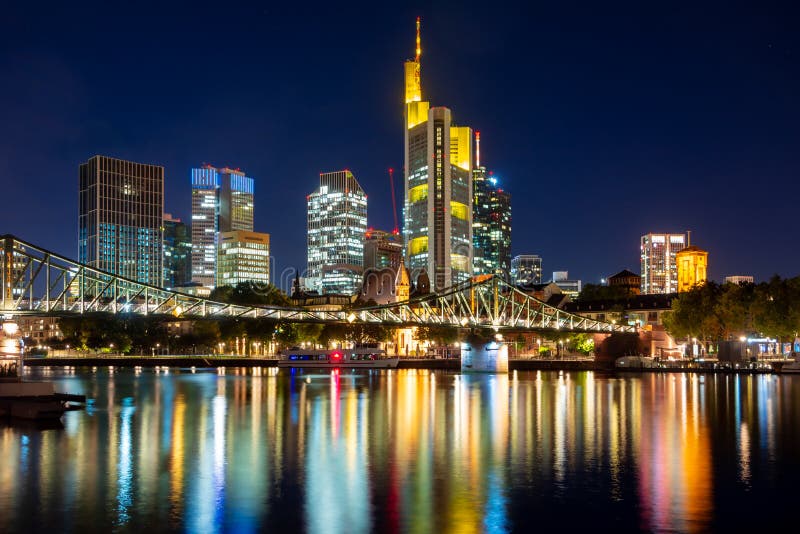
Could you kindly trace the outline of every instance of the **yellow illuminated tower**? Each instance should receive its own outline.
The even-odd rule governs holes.
[[[427,273],[434,290],[438,291],[469,279],[472,274],[472,130],[468,127],[460,127],[452,123],[451,111],[445,107],[430,107],[430,103],[423,100],[421,85],[421,52],[420,21],[417,17],[415,57],[404,63],[405,176],[404,235],[406,246],[406,263],[414,280],[423,271]]]
[[[707,279],[707,270],[708,252],[690,244],[690,231],[687,242],[690,245],[676,253],[676,260],[678,272],[678,292],[682,292],[689,291],[693,286],[704,283]]]

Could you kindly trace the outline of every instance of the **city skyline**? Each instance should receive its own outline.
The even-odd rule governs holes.
[[[483,144],[494,169],[517,199],[540,200],[540,209],[515,211],[513,255],[535,253],[547,258],[548,266],[589,282],[638,264],[637,238],[649,231],[682,232],[691,227],[711,254],[710,279],[744,272],[762,280],[774,273],[796,275],[797,253],[754,255],[743,252],[757,247],[777,250],[780,235],[797,227],[788,210],[773,209],[767,217],[756,217],[741,193],[757,183],[794,195],[798,162],[790,147],[796,145],[798,108],[787,97],[799,89],[786,68],[797,41],[776,9],[758,9],[759,22],[742,28],[753,12],[729,11],[721,15],[692,10],[692,22],[684,22],[679,13],[667,14],[653,37],[631,27],[652,28],[653,13],[644,8],[629,8],[614,16],[593,11],[578,15],[556,10],[536,18],[540,10],[519,13],[519,21],[486,8],[473,18],[460,15],[453,22],[438,8],[385,11],[378,29],[346,11],[319,18],[280,13],[281,27],[259,10],[233,9],[220,15],[223,22],[239,22],[245,43],[216,50],[194,42],[191,49],[176,47],[189,61],[154,87],[134,82],[106,92],[107,83],[89,75],[96,62],[112,57],[123,66],[146,59],[159,74],[175,59],[175,47],[148,45],[134,56],[114,44],[86,59],[82,53],[107,31],[65,42],[57,54],[40,52],[49,44],[65,41],[69,24],[32,35],[19,33],[32,16],[16,5],[8,12],[9,30],[4,36],[1,63],[14,83],[2,89],[2,111],[13,126],[0,140],[1,172],[9,194],[20,198],[0,216],[4,230],[75,258],[76,207],[52,198],[74,198],[75,166],[95,153],[165,167],[165,210],[184,220],[191,220],[185,174],[200,161],[225,161],[259,177],[257,227],[273,234],[276,272],[305,264],[304,197],[320,170],[349,167],[360,178],[373,206],[368,224],[379,229],[393,227],[386,167],[401,168],[400,62],[409,57],[413,44],[409,31],[417,14],[425,26],[425,92],[433,101],[445,103],[487,136]],[[238,65],[237,51],[248,59],[274,41],[284,53],[272,58],[271,85],[259,84],[251,71],[244,74],[259,90],[210,83],[220,98],[187,85],[189,71],[201,61]],[[186,13],[168,8],[153,32],[155,42],[169,46],[193,24],[213,17],[201,9],[188,14],[175,36],[165,31]],[[328,86],[287,95],[287,89],[325,73],[355,80],[346,89]],[[286,105],[303,125],[302,158],[277,136],[297,137],[288,115],[274,108],[275,97],[289,98]],[[692,184],[692,195],[654,195],[636,191],[657,180]],[[193,135],[189,112],[199,105],[199,116],[212,126],[234,121],[225,134]],[[451,45],[453,34],[482,24],[495,39]],[[588,38],[548,42],[567,26],[567,37],[579,37],[581,31],[609,34],[598,51],[588,50]],[[327,52],[318,46],[344,27],[358,37]],[[482,73],[480,84],[460,73],[470,64]],[[31,205],[43,208],[45,214],[33,222],[24,218]],[[119,29],[125,35],[135,31],[135,12]],[[612,74],[635,65],[624,84]],[[529,39],[526,24],[535,24],[542,36]],[[717,68],[715,79],[700,72],[709,63]],[[62,19],[86,15],[73,5]],[[698,43],[706,47],[699,58],[688,57]],[[18,158],[32,162],[24,168],[10,167]],[[34,190],[49,190],[48,198],[37,199]],[[545,195],[563,200],[562,207],[546,200]],[[309,60],[305,70],[298,70],[297,59]],[[632,38],[643,45],[636,51],[628,46]],[[595,91],[577,88],[581,80]],[[609,206],[600,220],[596,210]],[[600,17],[604,29],[591,26]],[[275,31],[262,38],[264,26]],[[303,38],[312,42],[297,48]]]

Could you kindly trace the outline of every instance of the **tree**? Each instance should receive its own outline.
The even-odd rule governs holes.
[[[594,350],[594,339],[586,333],[579,333],[571,336],[569,340],[569,347],[573,350],[582,354],[587,355],[591,354]]]
[[[734,284],[728,283],[721,286],[721,292],[715,306],[715,312],[721,323],[723,339],[728,339],[746,334],[753,330],[752,307],[755,295],[755,284]]]
[[[210,352],[214,350],[220,341],[221,337],[219,325],[215,320],[198,320],[193,323],[191,340],[195,346],[203,352]]]
[[[788,339],[794,340],[800,328],[800,278],[782,279],[776,275],[771,278],[769,282],[759,284],[755,289],[751,307],[753,326],[768,337],[774,337],[781,343]],[[794,352],[794,343],[792,343],[792,352]]]
[[[252,281],[239,282],[236,286],[220,286],[211,291],[210,299],[230,304],[249,306],[287,306],[291,305],[291,301],[288,296],[275,286],[271,284]]]
[[[320,323],[299,323],[294,325],[298,341],[316,344],[324,328],[324,325]]]
[[[417,329],[416,337],[421,340],[426,340],[431,341],[439,345],[448,345],[454,342],[458,339],[458,331],[456,328],[448,326],[422,326]]]
[[[711,340],[718,340],[723,336],[724,328],[719,316],[717,304],[721,290],[719,285],[712,281],[707,282],[696,286],[672,300],[672,310],[664,314],[663,321],[668,332],[675,338],[683,338],[690,337],[700,339],[704,344]]]
[[[576,300],[579,302],[603,301],[612,300],[623,300],[633,295],[625,287],[619,286],[611,286],[587,283],[583,286],[581,291]]]

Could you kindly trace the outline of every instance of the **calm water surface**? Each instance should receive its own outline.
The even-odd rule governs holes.
[[[63,390],[86,395],[95,401],[88,410],[65,414],[62,429],[0,426],[0,532],[127,531],[230,531],[390,532],[573,531],[758,531],[797,524],[800,482],[800,377],[657,374],[619,377],[594,373],[519,373],[479,376],[427,371],[296,372],[271,370],[189,371],[33,370],[32,379],[55,379]]]

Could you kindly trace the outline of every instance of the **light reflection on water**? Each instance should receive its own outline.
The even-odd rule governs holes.
[[[798,475],[800,381],[791,377],[666,374],[615,377],[584,373],[512,373],[508,375],[464,375],[423,370],[313,373],[268,370],[213,372],[118,370],[42,371],[38,377],[59,380],[62,389],[95,399],[90,409],[65,414],[63,429],[44,430],[22,426],[0,426],[0,531],[171,529],[197,532],[279,530],[322,532],[402,531],[407,532],[498,532],[548,526],[571,529],[613,525],[620,530],[702,531],[746,526],[748,520],[729,512],[740,507],[765,511],[752,525],[780,524],[789,514]]]

